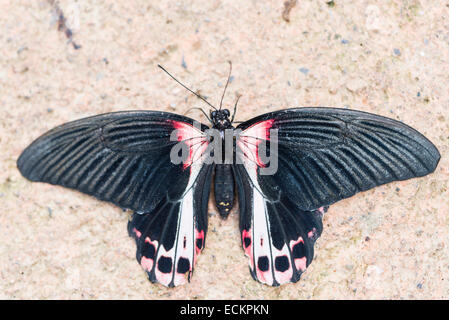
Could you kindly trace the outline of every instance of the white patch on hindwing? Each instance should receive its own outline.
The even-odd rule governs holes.
[[[250,230],[243,230],[242,242],[249,231],[251,234],[251,245],[246,249],[246,253],[250,259],[250,267],[254,274],[260,282],[270,285],[287,283],[291,281],[293,274],[293,269],[291,265],[291,254],[287,242],[279,251],[273,244],[270,227],[270,218],[268,214],[267,201],[261,190],[257,177],[257,164],[253,161],[243,156],[242,161],[250,179],[253,189],[252,209],[253,208]],[[279,257],[281,260],[283,256],[287,259],[288,267],[283,271],[276,270],[275,265],[275,259]],[[264,262],[268,261],[268,269],[263,271],[258,267],[266,267]],[[259,259],[261,259],[262,264],[259,266]],[[250,247],[253,252],[247,252]]]
[[[196,252],[195,248],[196,240],[196,234],[195,230],[196,226],[193,203],[194,184],[198,176],[203,164],[196,161],[190,167],[190,175],[186,191],[180,201],[175,241],[173,247],[167,251],[163,244],[161,245],[157,254],[156,261],[159,261],[162,256],[172,258],[172,268],[170,273],[162,273],[156,265],[155,271],[156,279],[161,283],[167,286],[173,281],[174,286],[177,286],[186,283],[187,276],[193,269],[196,258]],[[184,273],[178,273],[177,269],[179,261],[182,258],[189,260],[189,270]]]

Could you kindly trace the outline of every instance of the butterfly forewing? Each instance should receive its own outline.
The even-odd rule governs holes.
[[[257,124],[264,123],[267,129],[277,129],[278,141],[278,169],[274,175],[258,175],[264,193],[270,193],[272,188],[278,188],[296,199],[303,210],[313,210],[324,205],[329,205],[339,200],[349,197],[358,192],[396,180],[403,180],[428,174],[434,171],[441,155],[433,144],[421,134],[412,128],[398,121],[364,112],[344,109],[326,108],[300,108],[273,112],[252,119],[238,126],[242,131],[251,130]],[[257,139],[264,140],[263,136]]]

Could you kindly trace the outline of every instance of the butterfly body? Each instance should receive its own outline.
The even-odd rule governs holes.
[[[230,119],[230,113],[228,109],[223,109],[221,110],[217,110],[211,111],[210,116],[212,128],[219,131],[221,140],[221,151],[222,155],[220,163],[215,163],[214,172],[214,191],[215,203],[220,215],[224,219],[226,219],[234,205],[235,190],[235,181],[234,174],[232,170],[232,163],[226,163],[226,147],[231,144],[227,144],[225,139],[231,139],[232,153],[235,149],[235,142],[234,135],[226,135],[226,130],[233,131],[234,128]],[[231,162],[235,160],[233,155],[231,161],[227,162]]]
[[[401,122],[364,112],[345,109],[316,107],[280,110],[261,115],[240,124],[234,128],[228,109],[215,110],[211,114],[211,128],[219,132],[213,138],[207,134],[208,126],[197,124],[193,119],[172,113],[153,111],[132,111],[104,114],[64,124],[44,134],[24,150],[17,162],[19,170],[28,180],[45,182],[71,188],[135,212],[128,224],[129,234],[135,239],[137,247],[136,258],[148,275],[149,280],[171,287],[185,283],[191,276],[198,257],[205,245],[207,230],[209,193],[213,183],[216,206],[222,218],[226,218],[238,198],[239,223],[242,247],[249,260],[251,275],[258,281],[273,286],[297,281],[313,259],[315,242],[323,230],[322,218],[329,205],[357,193],[392,181],[424,176],[434,171],[441,156],[434,145],[420,133]],[[217,161],[210,163],[203,157],[215,139],[221,140],[219,150],[221,155]],[[176,149],[188,151],[183,162],[172,161]],[[259,151],[265,145],[273,157],[268,164]],[[268,171],[274,162],[276,170]]]

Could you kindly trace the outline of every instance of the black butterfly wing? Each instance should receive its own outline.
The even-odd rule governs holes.
[[[276,285],[291,281],[295,283],[313,258],[313,243],[322,231],[321,217],[325,206],[363,191],[393,181],[423,176],[434,171],[440,158],[439,152],[432,143],[417,131],[398,121],[359,111],[329,108],[300,108],[273,112],[252,119],[238,126],[243,131],[236,141],[242,164],[235,167],[239,193],[241,218],[240,225],[244,250],[250,257],[251,272],[257,280],[272,285]],[[260,175],[263,165],[259,153],[260,144],[267,141],[268,147],[275,142],[270,135],[270,129],[277,129],[278,169],[273,175]]]
[[[41,181],[74,189],[136,212],[129,224],[130,233],[137,241],[137,260],[148,273],[151,281],[171,286],[183,283],[186,275],[192,272],[196,257],[203,247],[207,230],[207,206],[211,176],[211,166],[202,164],[200,155],[208,143],[203,131],[208,128],[203,125],[195,126],[192,119],[170,113],[149,111],[131,111],[105,114],[87,118],[64,124],[51,130],[36,140],[22,153],[17,162],[20,172],[31,181]],[[189,154],[187,162],[176,164],[171,162],[170,153],[174,145],[180,141],[188,146]],[[175,129],[175,135],[170,138]]]

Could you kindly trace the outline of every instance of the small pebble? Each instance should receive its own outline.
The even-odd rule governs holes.
[[[18,52],[16,53],[20,55],[23,51],[28,50],[28,47],[24,46],[22,46],[16,51]]]
[[[346,83],[346,87],[349,91],[353,92],[357,92],[363,90],[367,85],[367,84],[363,79],[359,78],[355,78],[350,80]]]
[[[309,73],[309,69],[308,69],[304,67],[303,67],[299,69],[300,72],[306,75]]]
[[[398,49],[396,48],[393,50],[395,55],[398,56],[402,55],[401,54],[401,51]]]
[[[181,66],[186,69],[187,69],[187,65],[185,61],[184,57],[183,55],[182,60]]]
[[[348,44],[349,42],[350,41],[346,39],[342,39],[341,42],[343,44]]]

